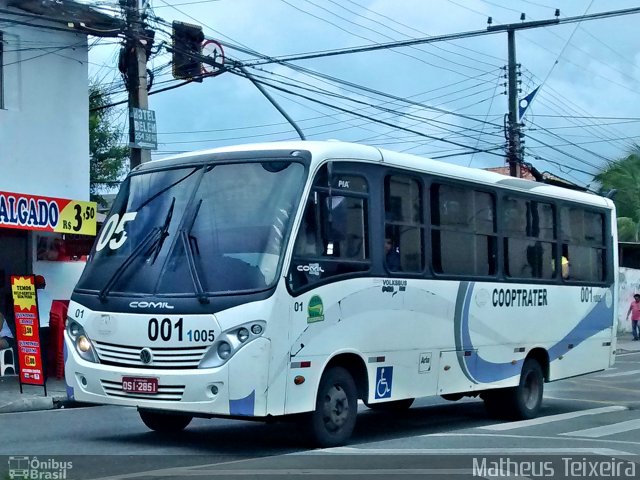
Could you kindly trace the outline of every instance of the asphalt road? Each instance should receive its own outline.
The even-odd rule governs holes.
[[[162,436],[146,430],[134,409],[113,407],[94,407],[0,415],[0,479],[10,456],[32,461],[34,456],[48,468],[60,471],[59,464],[46,461],[72,462],[72,467],[66,471],[66,478],[280,478],[285,475],[295,478],[365,478],[382,475],[392,478],[430,475],[436,478],[497,478],[517,471],[523,478],[571,478],[590,477],[633,478],[640,474],[640,458],[640,352],[618,356],[615,369],[545,385],[545,399],[540,418],[522,422],[502,422],[488,417],[480,400],[468,399],[455,402],[434,399],[420,400],[408,411],[398,414],[374,412],[362,407],[353,438],[347,447],[311,451],[303,445],[298,425],[197,419],[180,435]]]

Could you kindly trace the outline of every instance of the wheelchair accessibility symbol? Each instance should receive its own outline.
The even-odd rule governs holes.
[[[378,367],[376,374],[376,380],[375,399],[389,398],[391,395],[392,389],[393,367],[387,366],[385,367]]]

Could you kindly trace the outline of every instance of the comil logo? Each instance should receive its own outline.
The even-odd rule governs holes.
[[[314,264],[302,265],[297,266],[297,270],[301,272],[309,273],[311,275],[318,276],[322,273],[324,273],[324,271],[321,266],[317,263],[312,263]]]
[[[170,309],[174,309],[174,306],[169,304],[168,302],[157,302],[137,301],[133,301],[128,305],[132,308],[155,308]]]
[[[10,456],[8,460],[9,471],[8,474],[10,479],[47,480],[64,480],[68,478],[68,471],[74,467],[71,461],[62,461],[51,458],[43,459],[38,459],[38,457],[18,456]]]

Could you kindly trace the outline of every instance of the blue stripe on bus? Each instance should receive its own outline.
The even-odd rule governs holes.
[[[592,309],[564,338],[548,349],[549,361],[555,360],[569,351],[568,346],[569,342],[576,346],[601,331],[613,325],[613,301],[611,307],[607,307],[605,294],[602,298]],[[520,360],[513,364],[511,362],[497,363],[485,360],[478,354],[473,363],[468,361],[473,357],[459,357],[460,361],[465,363],[464,373],[472,381],[484,383],[496,382],[519,374],[524,360]],[[462,345],[462,350],[475,350],[471,339],[469,325],[469,311],[475,282],[461,282],[459,289],[465,292],[462,309],[461,318],[457,318],[455,323],[460,325],[460,330],[456,327],[456,335],[460,334],[460,340],[456,339],[456,344]]]
[[[230,415],[249,416],[254,416],[255,400],[255,390],[253,390],[248,396],[237,400],[229,399],[229,407]]]

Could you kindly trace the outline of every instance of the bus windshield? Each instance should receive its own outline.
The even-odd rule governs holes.
[[[276,279],[291,219],[299,201],[304,181],[304,166],[300,163],[285,161],[218,164],[167,169],[132,175],[123,184],[110,213],[96,241],[92,255],[77,286],[79,290],[99,291],[101,295],[120,294],[202,295],[261,290],[272,286]]]

